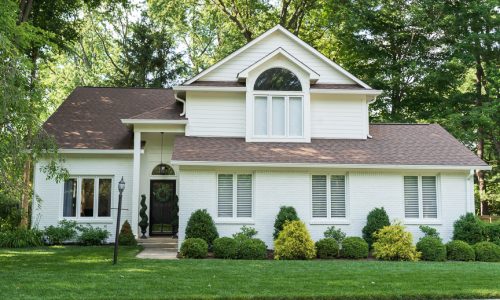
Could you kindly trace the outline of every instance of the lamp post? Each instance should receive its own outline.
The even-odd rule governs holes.
[[[119,198],[117,212],[117,219],[115,236],[114,253],[113,264],[117,264],[118,246],[118,241],[120,225],[121,212],[122,202],[122,195],[125,188],[125,183],[122,175],[122,177],[119,183],[118,182]]]

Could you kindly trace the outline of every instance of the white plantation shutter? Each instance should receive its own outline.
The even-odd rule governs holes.
[[[424,218],[437,218],[437,206],[436,185],[436,176],[422,176],[422,209]]]
[[[248,174],[237,175],[237,217],[252,217],[252,175]]]
[[[404,190],[405,212],[405,218],[419,218],[419,203],[418,180],[418,176],[404,176]]]
[[[218,217],[233,217],[233,174],[219,174],[218,177]]]
[[[327,217],[327,177],[324,175],[313,175],[312,178],[312,217],[325,218]]]
[[[341,175],[332,175],[331,178],[331,217],[333,218],[337,217],[342,218],[346,217],[345,200],[346,200],[345,193],[345,176]]]

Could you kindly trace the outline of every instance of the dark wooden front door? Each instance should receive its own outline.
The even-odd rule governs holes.
[[[176,184],[175,180],[151,180],[150,187],[150,235],[168,235],[174,233],[173,221],[174,219],[174,207],[176,191],[175,192]]]

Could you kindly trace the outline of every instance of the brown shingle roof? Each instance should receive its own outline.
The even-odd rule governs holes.
[[[279,143],[273,142],[247,143],[244,138],[192,137],[176,137],[172,160],[179,161],[201,161],[224,162],[261,163],[299,163],[322,164],[365,164],[412,165],[442,165],[465,166],[485,166],[487,165],[439,125],[370,125],[370,133],[373,138],[365,140],[331,139],[314,139],[309,143]]]
[[[185,119],[179,116],[183,106],[176,104],[172,89],[115,88],[77,87],[45,123],[43,127],[47,133],[54,136],[60,148],[67,149],[132,149],[133,135],[129,128],[120,121],[149,112],[152,117],[163,117],[175,119]]]

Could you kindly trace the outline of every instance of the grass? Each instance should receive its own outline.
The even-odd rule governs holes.
[[[46,299],[50,298],[69,299],[100,299],[119,298],[123,299],[184,298],[308,298],[321,299],[340,298],[477,298],[500,297],[500,263],[460,262],[416,262],[349,261],[345,260],[281,261],[201,260],[141,260],[134,258],[139,249],[134,247],[121,247],[119,264],[114,267],[111,263],[113,247],[75,247],[56,247],[20,250],[6,249],[0,250],[0,299]]]

